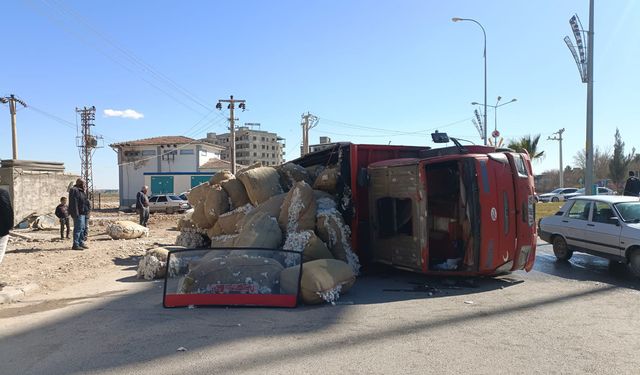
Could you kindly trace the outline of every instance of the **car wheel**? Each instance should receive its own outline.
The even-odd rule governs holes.
[[[554,237],[552,242],[554,254],[558,260],[563,261],[567,261],[573,256],[573,251],[569,249],[567,243],[563,237],[558,235]]]
[[[167,215],[168,214],[172,214],[174,213],[174,209],[172,207],[168,207],[166,210]]]
[[[552,199],[551,197],[551,202],[559,202],[559,198],[557,197],[553,197]]]
[[[629,256],[629,266],[631,270],[634,275],[635,276],[640,278],[640,248],[635,248],[637,249],[632,250]]]

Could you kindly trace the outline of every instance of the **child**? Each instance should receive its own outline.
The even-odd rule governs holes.
[[[64,239],[64,229],[66,225],[66,238],[69,239],[70,228],[69,211],[67,203],[67,197],[60,197],[60,204],[56,208],[55,213],[56,217],[58,217],[60,221],[60,229],[61,239]]]

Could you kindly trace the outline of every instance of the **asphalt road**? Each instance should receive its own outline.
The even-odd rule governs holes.
[[[0,308],[0,374],[7,374],[258,374],[391,374],[450,374],[637,374],[640,363],[638,352],[640,345],[640,283],[623,267],[609,268],[608,262],[591,256],[576,254],[569,264],[556,263],[549,245],[539,246],[535,270],[530,273],[517,272],[502,278],[473,279],[436,278],[383,269],[377,275],[361,277],[351,292],[342,297],[339,304],[288,309],[254,308],[219,308],[165,309],[161,307],[162,282],[136,282],[132,268],[100,276],[88,283],[45,296],[35,296],[24,302]]]

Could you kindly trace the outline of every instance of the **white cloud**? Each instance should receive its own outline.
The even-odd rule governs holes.
[[[105,109],[103,113],[107,117],[117,117],[135,119],[135,120],[143,118],[144,116],[143,114],[136,111],[132,109],[119,110],[109,109]]]

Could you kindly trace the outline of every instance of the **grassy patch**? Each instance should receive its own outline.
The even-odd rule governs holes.
[[[564,202],[548,202],[546,203],[540,202],[536,204],[536,221],[545,217],[554,215],[559,209],[559,208],[563,206]]]

